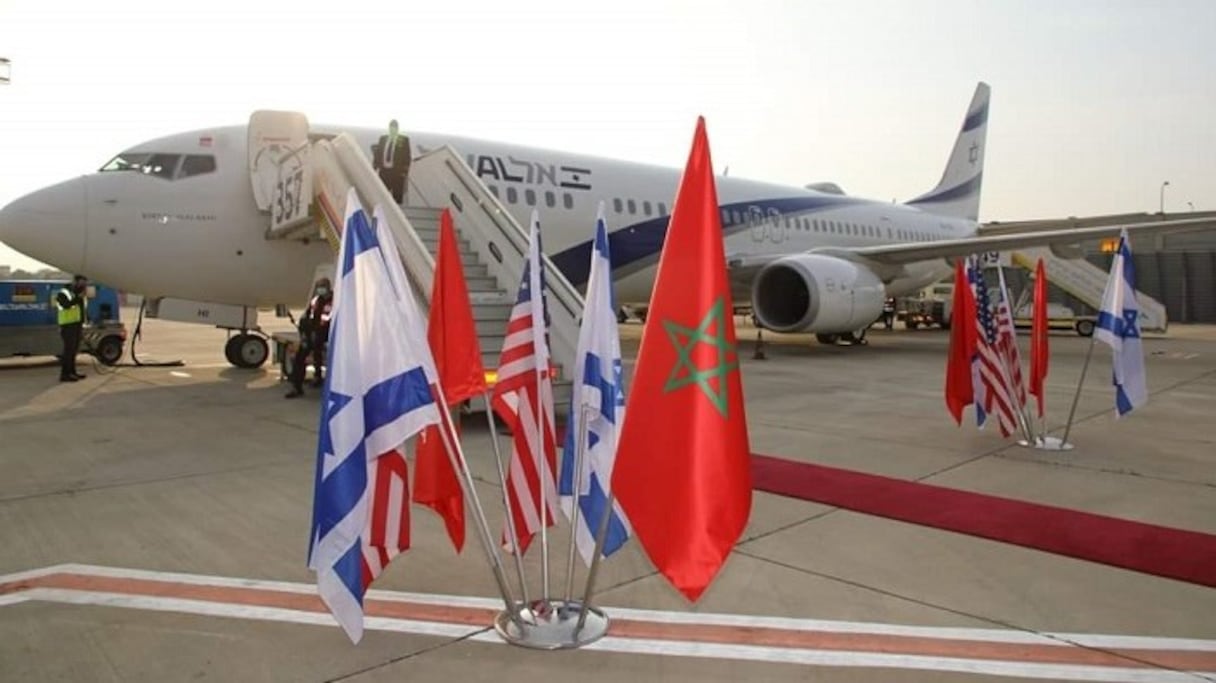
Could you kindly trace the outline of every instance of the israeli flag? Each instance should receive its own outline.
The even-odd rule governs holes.
[[[427,370],[434,367],[427,345],[410,341],[420,333],[402,322],[401,305],[380,244],[353,189],[347,198],[328,354],[330,359],[319,426],[313,514],[308,565],[315,572],[320,596],[353,642],[360,641],[363,629],[363,598],[371,577],[364,560],[370,510],[369,471],[379,456],[398,448],[411,436],[441,419],[430,388],[436,377]]]
[[[572,518],[575,485],[580,482],[578,527],[576,531],[576,543],[583,560],[589,565],[593,559],[595,538],[607,508],[608,494],[625,407],[620,348],[611,278],[611,265],[603,201],[599,206],[583,318],[581,323],[575,365],[574,384],[563,451],[559,487],[564,512]],[[618,503],[613,503],[602,553],[609,556],[623,545],[631,533],[628,522]],[[576,437],[584,437],[581,478],[576,477]]]
[[[1140,330],[1138,323],[1139,309],[1136,298],[1134,266],[1126,229],[1122,233],[1119,249],[1113,261],[1097,322],[1096,339],[1110,346],[1113,352],[1113,380],[1116,390],[1116,407],[1118,415],[1122,416],[1147,402],[1148,397]]]
[[[376,205],[373,214],[373,225],[385,266],[403,317],[403,330],[412,349],[425,348],[426,352],[419,354],[419,361],[423,363],[429,379],[437,385],[438,372],[431,354],[427,334],[428,319],[422,314],[415,293],[408,280],[396,242],[389,227],[385,212],[382,206]]]

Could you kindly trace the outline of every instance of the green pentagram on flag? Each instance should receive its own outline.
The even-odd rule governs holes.
[[[662,324],[678,355],[678,359],[669,376],[664,388],[665,394],[695,383],[725,418],[729,418],[728,387],[728,377],[730,372],[738,368],[738,361],[735,345],[727,341],[727,321],[723,297],[719,298],[710,308],[697,327],[693,329],[666,319]],[[717,363],[706,369],[698,368],[692,359],[694,347],[700,342],[717,349]],[[717,378],[717,388],[713,388],[712,378]]]

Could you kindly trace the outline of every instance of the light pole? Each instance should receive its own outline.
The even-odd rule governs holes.
[[[1170,182],[1167,180],[1162,183],[1160,188],[1160,192],[1159,213],[1164,214],[1164,192],[1166,187],[1170,185]]]
[[[1194,212],[1194,207],[1192,202],[1188,201],[1187,200],[1187,204],[1191,212]]]

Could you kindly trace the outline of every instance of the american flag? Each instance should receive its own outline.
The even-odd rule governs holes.
[[[392,559],[410,547],[410,524],[407,462],[400,449],[394,449],[379,456],[368,468],[369,515],[364,533],[362,575],[365,591],[383,571]]]
[[[1016,330],[1014,326],[1010,307],[1008,290],[1002,270],[998,269],[1000,293],[997,309],[997,314],[998,349],[1002,354],[1005,366],[1008,370],[1019,410],[1023,410],[1027,402],[1027,392],[1021,369],[1020,353],[1016,342]]]
[[[980,381],[975,403],[987,413],[996,413],[1002,435],[1007,437],[1017,430],[1017,421],[1014,411],[1014,403],[1011,397],[1015,395],[1008,374],[1005,369],[1006,345],[1004,335],[1000,333],[992,309],[990,295],[979,264],[973,261],[969,269],[976,292],[977,324],[977,362]]]
[[[552,382],[546,333],[547,312],[545,308],[543,267],[540,261],[539,215],[533,210],[531,225],[528,260],[522,277],[518,295],[508,323],[492,398],[493,408],[513,432],[513,445],[507,481],[509,506],[519,542],[519,553],[525,552],[533,536],[542,529],[542,513],[545,526],[552,526],[558,503],[555,480],[556,452]],[[510,537],[504,524],[504,546],[511,550]]]

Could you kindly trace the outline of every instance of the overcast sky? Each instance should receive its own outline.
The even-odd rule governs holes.
[[[1007,220],[1157,210],[1162,180],[1167,210],[1216,209],[1216,2],[1089,0],[1001,2],[817,2],[810,0],[535,2],[371,2],[348,0],[303,9],[305,2],[207,0],[203,2],[61,2],[0,0],[0,56],[12,59],[12,84],[0,87],[0,204],[52,182],[92,171],[126,146],[175,131],[244,121],[255,108],[299,109],[313,121],[378,126],[395,116],[404,128],[466,135],[676,166],[686,159],[696,115],[706,116],[715,165],[739,176],[792,184],[834,180],[850,194],[903,201],[936,184],[977,80],[993,86],[981,220]],[[34,262],[0,246],[0,264],[31,266]]]

